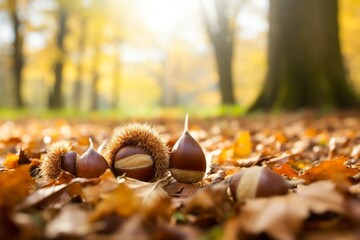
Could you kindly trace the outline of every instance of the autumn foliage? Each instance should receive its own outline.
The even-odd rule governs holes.
[[[88,179],[76,177],[63,170],[56,179],[43,179],[40,173],[41,163],[51,144],[63,140],[70,141],[72,150],[82,155],[87,149],[91,137],[95,147],[101,146],[122,123],[117,121],[103,121],[31,120],[5,121],[0,123],[0,239],[251,239],[341,239],[358,239],[360,232],[360,164],[360,122],[358,114],[341,113],[323,116],[310,113],[300,113],[280,116],[254,116],[234,118],[191,119],[188,130],[204,150],[207,162],[206,174],[201,182],[192,184],[177,182],[169,173],[163,178],[154,182],[145,182],[123,176],[115,177],[110,169],[97,178]],[[266,167],[281,175],[290,190],[284,195],[246,199],[243,203],[237,202],[228,190],[233,175],[256,166]],[[160,133],[170,150],[182,132],[182,120],[166,119],[155,119],[150,122]]]

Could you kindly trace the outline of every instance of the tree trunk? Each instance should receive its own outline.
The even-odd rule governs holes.
[[[344,67],[340,50],[337,19],[338,7],[336,0],[270,0],[270,13],[269,18],[270,28],[269,32],[268,71],[265,83],[261,93],[251,109],[281,109],[290,110],[305,107],[323,107],[330,106],[343,107],[352,106],[357,103],[355,94],[347,84]]]
[[[85,50],[85,43],[87,35],[87,19],[84,17],[80,19],[80,29],[81,33],[78,40],[78,53],[77,72],[77,76],[74,85],[73,97],[73,101],[75,108],[80,109],[80,107],[81,97],[83,93],[82,88],[82,80],[84,73],[83,61],[83,57]]]
[[[232,67],[233,51],[233,39],[226,39],[221,33],[211,37],[213,46],[214,46],[215,56],[219,77],[219,81],[222,103],[223,104],[235,104],[235,99],[233,89]]]
[[[91,99],[91,110],[97,110],[98,108],[98,95],[97,88],[100,76],[99,72],[100,56],[100,46],[95,46],[94,48],[95,52],[93,58],[92,74],[91,85],[91,95],[90,93]],[[99,44],[98,43],[98,41],[96,41],[95,45]]]
[[[121,66],[120,61],[118,58],[118,55],[116,55],[114,60],[113,71],[113,97],[112,108],[114,109],[118,109],[119,107],[119,100],[120,82],[120,70]]]
[[[13,49],[14,50],[13,55],[14,66],[13,69],[14,76],[15,82],[14,80],[15,98],[15,108],[19,108],[23,107],[23,101],[21,92],[22,82],[22,73],[24,64],[23,47],[23,36],[21,32],[20,33],[20,28],[21,24],[19,19],[16,7],[17,5],[17,0],[11,0],[10,2],[9,0],[10,6],[10,13],[13,25],[14,36]]]
[[[57,34],[56,41],[58,49],[58,55],[59,55],[54,65],[55,82],[54,85],[53,91],[50,95],[49,100],[49,107],[52,108],[59,108],[63,107],[62,84],[63,86],[63,72],[65,52],[65,47],[64,42],[67,31],[66,26],[67,19],[67,15],[66,10],[60,7],[59,11],[58,28],[58,32]]]
[[[234,43],[234,36],[235,28],[233,24],[230,24],[234,21],[238,11],[239,5],[236,8],[232,16],[228,14],[228,8],[227,4],[231,1],[219,0],[214,0],[213,3],[216,8],[215,21],[212,21],[210,14],[206,12],[204,4],[202,8],[204,16],[204,20],[209,38],[213,46],[215,54],[216,65],[218,70],[219,80],[219,86],[222,100],[222,104],[235,104],[235,100],[233,88],[232,67],[232,63]],[[243,3],[240,0],[239,3]]]

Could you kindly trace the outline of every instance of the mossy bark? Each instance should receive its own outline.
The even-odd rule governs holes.
[[[337,20],[338,6],[336,0],[270,0],[270,13],[269,17],[270,29],[269,33],[268,72],[261,94],[250,110],[263,109],[280,109],[291,110],[306,107],[316,108],[321,107],[350,107],[358,104],[357,97],[347,82],[345,70],[342,59],[338,34],[339,29]]]

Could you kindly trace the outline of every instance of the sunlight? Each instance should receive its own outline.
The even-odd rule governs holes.
[[[157,32],[161,32],[162,34],[171,32],[174,30],[174,26],[180,21],[180,17],[188,5],[190,1],[180,1],[155,0],[151,1],[144,1],[140,9],[143,20],[150,29]]]

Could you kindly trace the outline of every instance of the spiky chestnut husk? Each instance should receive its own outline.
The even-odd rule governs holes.
[[[130,152],[135,151],[134,154],[141,156],[141,162],[147,162],[151,159],[146,159],[146,155],[148,154],[153,162],[153,172],[150,176],[149,181],[155,181],[164,177],[167,171],[169,163],[169,152],[165,142],[162,139],[158,133],[153,128],[146,124],[134,123],[130,123],[119,128],[119,130],[112,135],[102,152],[106,160],[107,160],[115,175],[121,174],[115,167],[115,163],[124,158],[125,157],[131,157]],[[132,162],[135,158],[129,158],[125,161],[130,161],[126,165],[131,166],[131,171],[137,168],[133,165],[137,165]],[[127,176],[132,173],[126,172]],[[121,153],[125,151],[124,155]],[[138,161],[139,157],[135,159]],[[141,180],[145,179],[137,178]]]
[[[86,178],[96,178],[102,175],[108,168],[108,163],[103,156],[96,151],[93,147],[93,144],[91,139],[89,139],[90,145],[88,150],[82,155],[77,163],[76,168],[76,176]]]
[[[276,195],[285,195],[288,191],[289,188],[284,179],[280,175],[273,171],[268,168],[256,166],[249,168],[245,169],[236,174],[231,177],[229,188],[232,196],[234,200],[241,203],[248,199],[273,196]]]
[[[173,177],[178,181],[188,183],[194,183],[198,182],[202,180],[205,174],[206,168],[206,160],[205,155],[201,147],[197,141],[192,137],[188,131],[188,114],[185,119],[184,131],[182,135],[175,144],[172,150],[170,157],[170,171]]]
[[[71,150],[71,146],[69,142],[65,141],[59,141],[50,145],[45,155],[40,167],[40,174],[43,178],[48,180],[52,179],[56,179],[63,170],[67,171],[74,175],[75,175],[75,169],[76,163],[80,156],[75,152]]]

